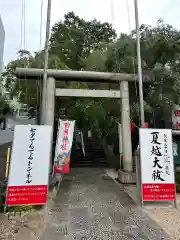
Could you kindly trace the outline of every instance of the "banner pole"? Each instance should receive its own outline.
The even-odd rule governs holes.
[[[8,147],[6,160],[6,164],[5,177],[6,179],[8,176],[9,168],[10,154],[11,150],[10,147]]]

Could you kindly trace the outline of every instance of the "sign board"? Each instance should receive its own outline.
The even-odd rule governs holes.
[[[16,125],[15,128],[13,143],[11,159],[9,175],[7,192],[6,197],[6,205],[18,205],[29,204],[33,205],[40,204],[46,204],[47,199],[48,185],[48,179],[50,158],[51,148],[52,130],[52,126],[28,125]]]
[[[178,105],[174,105],[172,112],[172,129],[177,129],[175,130],[180,129],[180,106]]]
[[[54,167],[54,172],[56,173],[60,172],[67,173],[69,172],[69,167],[71,150],[72,146],[74,130],[75,121],[63,120],[59,120],[59,124],[57,137],[56,144],[55,152]]]
[[[120,91],[114,90],[99,90],[91,89],[93,90],[87,89],[62,89],[64,88],[58,89],[57,87],[56,92],[56,96],[61,96],[61,97],[65,96],[76,97],[83,97],[100,98],[120,98]]]
[[[168,129],[140,129],[140,145],[141,177],[142,201],[166,201],[175,200],[176,196],[176,191],[174,173],[173,151],[172,146],[172,131]]]

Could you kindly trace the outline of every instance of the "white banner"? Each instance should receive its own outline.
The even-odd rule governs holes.
[[[57,163],[65,164],[66,162],[66,155],[67,157],[70,153],[72,145],[73,140],[73,136],[74,132],[75,121],[63,120],[59,120],[59,125],[57,137],[56,144],[55,153],[55,157],[54,162]]]
[[[141,177],[142,201],[175,201],[176,197],[176,190],[174,172],[174,163],[172,145],[172,130],[168,129],[151,129],[145,128],[147,129],[140,129],[140,148],[141,170]]]
[[[176,192],[174,170],[174,164],[172,144],[172,131],[169,129],[140,129],[140,148],[141,170],[141,177],[142,201],[174,201],[176,197]]]
[[[51,148],[52,130],[52,126],[26,125],[16,125],[15,128],[13,144],[10,166],[10,169],[8,183],[7,204],[11,205],[22,204],[45,204],[46,200],[48,181],[48,177],[50,160]],[[10,197],[15,190],[16,194],[13,199]],[[41,196],[38,195],[38,191],[45,194]],[[17,194],[21,192],[21,197]]]
[[[172,139],[172,134],[171,130],[167,129],[140,129],[140,143],[141,163],[141,167],[142,183],[174,183],[174,168],[173,162]]]

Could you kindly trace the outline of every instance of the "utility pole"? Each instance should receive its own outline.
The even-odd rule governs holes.
[[[51,13],[51,0],[48,0],[47,10],[47,14],[46,31],[45,47],[44,52],[44,65],[43,82],[43,93],[42,98],[41,115],[41,122],[42,126],[44,124],[46,109],[46,104],[47,98],[46,100],[47,90],[47,78],[48,60],[49,42],[50,35],[50,31]]]
[[[144,116],[144,106],[143,91],[142,74],[142,68],[141,57],[140,40],[139,22],[138,9],[138,0],[134,0],[135,16],[136,32],[137,49],[137,53],[138,67],[138,72],[139,88],[139,94],[140,110],[141,126],[141,128],[144,128],[145,121]]]

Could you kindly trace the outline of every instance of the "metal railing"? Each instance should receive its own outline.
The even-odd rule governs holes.
[[[83,132],[81,131],[80,130],[81,142],[82,150],[84,157],[85,155],[85,149],[83,136]]]

